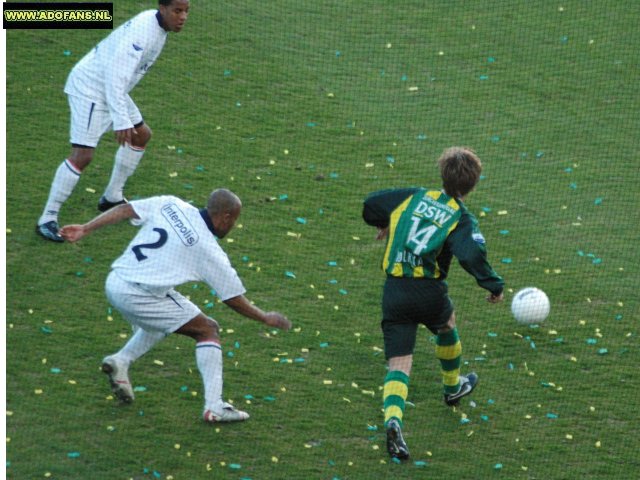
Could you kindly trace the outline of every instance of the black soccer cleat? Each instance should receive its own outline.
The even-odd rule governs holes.
[[[47,222],[40,225],[36,225],[35,231],[39,235],[45,239],[51,241],[58,243],[64,242],[64,239],[60,236],[59,231],[59,226],[57,222],[52,220],[52,221]]]
[[[463,375],[460,376],[460,387],[459,391],[453,394],[444,394],[444,399],[445,403],[449,406],[456,406],[462,398],[472,393],[478,381],[478,375],[473,372],[465,376]]]
[[[389,454],[392,458],[396,458],[400,460],[406,460],[410,456],[408,448],[404,440],[399,422],[394,418],[388,422],[386,429],[387,441],[387,449]]]
[[[119,205],[128,203],[128,201],[127,200],[123,198],[123,200],[116,202],[111,202],[106,199],[104,195],[99,199],[98,205],[97,209],[101,212],[105,212]]]

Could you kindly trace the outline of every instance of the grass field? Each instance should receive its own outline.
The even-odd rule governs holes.
[[[270,331],[218,304],[205,284],[188,284],[179,288],[222,324],[225,356],[225,396],[252,415],[248,423],[211,428],[201,423],[202,389],[190,339],[171,337],[135,364],[130,373],[137,391],[134,405],[118,406],[99,370],[102,357],[120,348],[131,329],[109,305],[102,289],[110,265],[132,238],[136,229],[122,223],[72,245],[46,243],[33,232],[56,168],[68,153],[68,108],[62,89],[70,68],[107,33],[99,30],[10,30],[6,32],[6,247],[6,476],[13,479],[414,479],[631,479],[638,471],[639,346],[640,216],[637,189],[640,182],[638,57],[640,9],[636,0],[568,1],[364,1],[250,0],[243,2],[194,2],[184,32],[170,37],[161,58],[132,94],[155,135],[125,193],[130,199],[171,193],[201,206],[213,188],[226,186],[242,197],[244,208],[239,227],[223,243],[254,301],[264,309],[284,311],[295,324],[291,333]],[[492,262],[509,287],[504,305],[487,305],[483,292],[457,264],[451,269],[450,292],[457,309],[466,372],[476,370],[482,382],[469,400],[453,411],[442,403],[439,369],[430,337],[424,329],[418,341],[404,430],[413,458],[402,465],[390,461],[385,451],[381,386],[386,371],[379,328],[383,246],[361,219],[362,200],[369,192],[383,188],[417,185],[439,187],[436,157],[451,144],[472,146],[484,161],[483,181],[466,203],[479,219]],[[92,219],[112,168],[116,142],[107,134],[59,219],[64,224]],[[508,305],[515,291],[531,284],[546,290],[553,306],[549,319],[537,328],[521,327],[511,317]],[[117,25],[154,2],[117,1],[114,10]]]

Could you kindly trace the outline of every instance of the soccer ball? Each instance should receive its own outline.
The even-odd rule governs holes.
[[[535,324],[544,321],[550,312],[550,303],[546,294],[540,289],[533,287],[527,287],[517,292],[512,301],[511,306],[512,313],[518,323],[523,324]]]

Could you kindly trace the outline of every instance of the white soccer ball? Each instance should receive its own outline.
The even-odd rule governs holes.
[[[511,306],[512,313],[518,323],[523,324],[534,324],[543,322],[547,317],[550,311],[550,303],[546,294],[540,289],[533,287],[527,287],[517,292],[512,301]]]

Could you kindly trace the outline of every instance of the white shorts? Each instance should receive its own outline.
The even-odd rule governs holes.
[[[68,95],[68,100],[71,112],[70,137],[70,143],[90,147],[96,147],[102,135],[112,128],[113,124],[109,109],[105,103],[97,102],[87,98],[73,95]],[[131,98],[127,94],[127,103],[128,115],[133,125],[140,124],[143,120],[141,113]]]
[[[201,313],[200,309],[177,291],[171,289],[165,297],[156,296],[150,293],[138,284],[128,282],[120,278],[113,270],[108,276],[106,282],[106,295],[111,304],[133,325],[149,331],[158,331],[169,334],[174,332]]]

